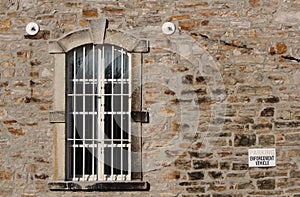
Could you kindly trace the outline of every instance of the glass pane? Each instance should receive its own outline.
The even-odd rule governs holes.
[[[93,115],[86,115],[85,118],[85,138],[88,139],[93,139]]]
[[[112,126],[111,121],[112,123],[111,119],[111,115],[110,114],[106,114],[104,118],[104,130],[105,134],[104,139],[111,139],[111,132]]]
[[[85,99],[85,111],[87,112],[91,112],[95,111],[95,107],[94,109],[95,104],[96,100],[95,102],[96,98],[93,96],[86,96]]]
[[[83,86],[82,82],[76,82],[75,84],[76,88],[75,86],[75,92],[73,93],[78,94],[83,94]]]
[[[105,96],[104,100],[105,98],[104,111],[107,112],[111,112],[112,111],[112,107],[111,104],[112,106],[111,100],[111,96]]]
[[[83,137],[83,120],[82,115],[80,115],[76,114],[75,119],[76,119],[75,124],[75,135],[76,139],[82,139]]]
[[[114,118],[113,121],[113,139],[121,139],[121,115],[114,115],[113,118]],[[118,141],[114,141],[114,143],[118,143],[118,144],[122,142]]]
[[[123,84],[123,94],[129,94],[129,85],[127,84]]]
[[[129,60],[128,55],[124,54],[123,57],[123,79],[128,79],[129,77]]]
[[[83,48],[79,47],[81,48],[78,48],[76,51],[75,49],[76,53],[76,74],[75,78],[78,79],[83,79]]]
[[[121,152],[121,148],[117,147],[114,147],[113,150],[113,173],[116,174],[121,174],[122,167],[121,165],[122,161]]]
[[[83,173],[83,151],[82,149],[84,148],[80,147],[76,147],[75,150],[75,175],[81,177]]]
[[[113,111],[116,112],[120,112],[121,110],[121,96],[113,96]]]
[[[129,130],[129,116],[126,114],[124,114],[123,117],[123,139],[129,139],[129,134],[128,136]]]
[[[111,83],[107,83],[106,85],[105,83],[105,89],[104,87],[105,91],[105,94],[111,94],[112,92],[112,87]]]
[[[121,94],[121,90],[122,86],[121,84],[114,84],[113,91],[114,94]]]
[[[111,165],[112,167],[111,160],[111,149],[110,147],[106,147],[105,149],[104,147],[104,174],[110,175],[111,173]]]
[[[97,84],[93,84],[93,82],[87,82],[89,83],[85,84],[85,93],[88,94],[96,94],[97,88],[96,90]]]
[[[85,175],[91,175],[92,173],[92,161],[93,155],[92,148],[85,148]]]
[[[85,68],[85,79],[93,79],[93,67],[94,69],[93,60],[93,50],[92,45],[90,45],[85,47],[86,51],[85,53],[86,53],[85,59],[86,63]]]
[[[111,53],[112,51],[111,46],[105,46],[104,49],[104,54],[105,70],[105,79],[112,79],[112,53]]]
[[[128,166],[129,168],[128,161],[129,161],[128,158],[129,157],[128,154],[128,147],[124,147],[122,148],[123,150],[123,174],[128,174]]]
[[[114,71],[113,69],[114,75],[114,79],[121,79],[121,73],[122,75],[121,66],[121,57],[120,55],[116,56],[115,54],[114,63],[114,67],[113,65]]]
[[[123,96],[123,112],[128,112],[129,110],[129,97],[127,96]]]
[[[78,96],[74,97],[76,103],[75,104],[75,108],[73,105],[73,110],[76,110],[76,112],[83,112],[83,97],[81,96]]]

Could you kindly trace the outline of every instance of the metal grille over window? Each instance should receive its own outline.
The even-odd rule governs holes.
[[[69,180],[80,181],[126,181],[131,179],[131,153],[130,114],[131,99],[130,98],[131,87],[130,78],[130,72],[131,56],[124,49],[111,45],[86,45],[88,46],[79,47],[71,51],[67,54],[67,136],[67,172]]]

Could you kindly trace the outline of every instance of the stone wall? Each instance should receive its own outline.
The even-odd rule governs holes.
[[[300,196],[300,142],[300,44],[300,0],[294,0],[169,0],[120,0],[116,1],[96,0],[2,0],[0,4],[0,192],[1,196],[20,196],[24,197],[43,196],[184,196]],[[139,38],[149,40],[150,52],[143,55],[143,110],[148,111],[150,115],[150,122],[143,125],[143,162],[144,180],[150,182],[151,188],[149,192],[115,193],[66,193],[49,191],[47,183],[53,179],[54,169],[54,128],[49,122],[49,114],[53,109],[53,97],[54,59],[48,51],[48,41],[59,38],[70,32],[87,27],[89,19],[107,18],[109,22],[108,29],[121,31]],[[248,168],[248,148],[275,148],[277,157],[276,167],[262,168]],[[28,36],[25,31],[26,24],[32,21],[37,22],[41,28],[37,36]],[[172,21],[178,28],[173,35],[164,35],[161,31],[161,25],[167,21]]]

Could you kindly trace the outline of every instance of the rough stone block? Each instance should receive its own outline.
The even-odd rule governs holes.
[[[214,169],[218,168],[218,163],[217,161],[205,160],[193,160],[193,168],[196,169]]]
[[[0,179],[1,181],[5,181],[12,180],[13,176],[13,174],[6,171],[0,171]]]
[[[172,181],[180,179],[180,171],[173,169],[166,169],[162,171],[161,174],[161,179],[164,181]]]
[[[275,188],[275,179],[267,179],[263,180],[258,180],[257,183],[257,187],[261,190],[274,190]]]
[[[256,144],[256,135],[254,134],[237,134],[236,136],[235,134],[234,145],[234,146],[238,146],[236,147],[243,146],[248,146],[248,147],[252,146]]]
[[[191,172],[189,173],[188,174],[189,180],[203,180],[204,178],[204,173],[202,172]]]

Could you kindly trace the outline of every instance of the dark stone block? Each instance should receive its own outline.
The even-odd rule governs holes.
[[[275,179],[268,179],[264,180],[261,180],[257,181],[257,185],[260,190],[271,190],[275,189]]]
[[[267,124],[257,124],[252,126],[253,129],[255,130],[270,129],[270,131],[273,127],[274,126],[270,123],[265,123]]]
[[[248,168],[248,164],[234,163],[233,166],[233,168],[231,169],[236,170],[248,170],[249,166]]]
[[[195,98],[195,102],[198,104],[203,104],[207,103],[208,104],[212,103],[212,99],[208,97],[200,97],[196,99]]]
[[[264,117],[273,117],[274,115],[274,111],[275,111],[273,107],[267,107],[269,108],[265,108],[261,113],[261,116]]]
[[[190,172],[192,173],[188,173],[189,179],[190,180],[203,180],[204,178],[204,173],[202,172]]]
[[[185,75],[187,76],[183,76],[182,79],[182,83],[185,84],[193,84],[193,75]]]
[[[260,103],[278,103],[280,101],[279,97],[278,97],[272,96],[274,97],[265,98],[261,98],[257,99],[257,102]]]
[[[49,176],[45,174],[36,174],[34,175],[36,179],[43,179],[43,180],[48,178]]]
[[[194,159],[193,164],[194,169],[207,169],[218,168],[218,163],[214,161],[207,161],[199,160],[195,160]]]
[[[186,191],[189,193],[205,193],[205,187],[188,187],[190,188],[186,188]]]
[[[189,160],[182,160],[180,159],[175,161],[175,166],[179,169],[183,170],[187,170],[191,169],[191,161]]]
[[[213,171],[208,173],[210,177],[211,177],[215,179],[221,178],[222,176],[222,172],[217,172]]]
[[[189,152],[190,156],[193,158],[206,158],[211,157],[214,155],[211,153],[207,153],[193,152]]]
[[[234,145],[237,146],[250,146],[255,145],[256,141],[256,135],[254,134],[239,134],[241,135],[236,135],[234,141]]]
[[[278,128],[293,128],[300,127],[300,122],[296,122],[292,121],[294,122],[275,122],[275,127]]]
[[[179,185],[182,186],[190,186],[199,185],[199,182],[180,182]]]

